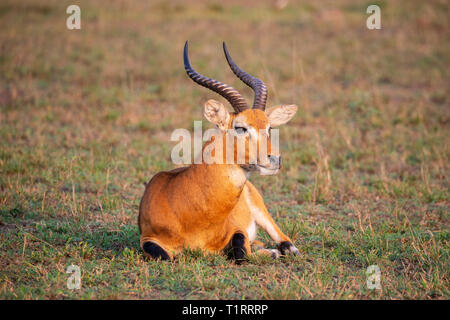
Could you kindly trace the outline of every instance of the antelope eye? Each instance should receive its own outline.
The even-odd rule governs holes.
[[[235,131],[239,134],[243,134],[247,133],[247,128],[243,127],[235,127]]]

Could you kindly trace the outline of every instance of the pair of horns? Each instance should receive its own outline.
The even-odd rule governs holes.
[[[217,93],[226,99],[232,106],[236,112],[240,112],[249,108],[245,100],[237,90],[226,84],[200,74],[193,69],[190,63],[188,55],[188,42],[186,41],[184,48],[184,63],[185,69],[188,75],[194,82],[211,90]],[[252,76],[240,69],[232,59],[227,49],[225,42],[223,42],[223,48],[226,59],[231,69],[236,76],[253,90],[255,94],[253,106],[254,109],[258,109],[265,110],[265,108],[267,97],[267,88],[263,81]]]

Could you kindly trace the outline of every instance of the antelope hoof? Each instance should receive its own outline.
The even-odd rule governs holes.
[[[245,242],[245,236],[241,233],[237,233],[235,234],[234,234],[232,239],[231,242],[231,251],[229,257],[235,259],[236,264],[241,264],[244,260],[245,262],[246,254],[247,254],[244,246]]]
[[[153,259],[170,260],[170,257],[165,250],[160,247],[160,246],[153,242],[148,242],[144,243],[143,248],[144,252]]]
[[[299,256],[300,254],[299,250],[289,241],[283,241],[285,242],[281,242],[279,246],[279,249],[282,255],[290,255]]]

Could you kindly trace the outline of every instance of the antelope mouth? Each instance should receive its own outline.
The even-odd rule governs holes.
[[[273,166],[264,167],[266,166],[256,165],[256,169],[259,173],[261,175],[274,175],[278,173],[279,169],[279,167],[277,166],[271,167]]]
[[[275,175],[278,173],[279,169],[279,167],[277,166],[265,166],[257,164],[247,164],[245,165],[241,165],[242,168],[247,172],[257,171],[261,175]]]

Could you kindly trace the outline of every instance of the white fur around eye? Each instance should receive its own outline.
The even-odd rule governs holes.
[[[266,115],[268,116],[269,122],[271,127],[275,127],[286,123],[290,120],[291,120],[297,111],[298,107],[295,105],[279,105],[281,106],[276,106],[271,108],[266,111]]]

